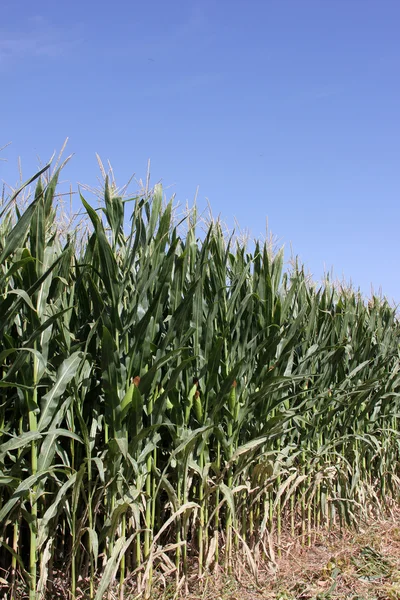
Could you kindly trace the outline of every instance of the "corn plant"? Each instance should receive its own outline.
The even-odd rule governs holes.
[[[241,554],[256,578],[259,560],[273,561],[286,532],[310,545],[318,529],[358,525],[361,519],[388,510],[399,499],[399,324],[395,309],[382,298],[365,299],[357,292],[326,281],[319,286],[310,281],[298,261],[285,270],[283,250],[272,252],[269,243],[256,241],[251,248],[224,234],[219,220],[210,222],[205,233],[200,230],[195,206],[181,222],[175,220],[172,202],[165,202],[161,186],[124,198],[105,173],[103,201],[96,210],[81,193],[80,200],[91,227],[83,240],[78,231],[60,232],[57,223],[57,185],[61,168],[48,165],[4,202],[0,218],[0,524],[0,565],[3,583],[12,599],[28,592],[30,600],[56,596],[55,579],[61,576],[73,599],[83,587],[88,598],[101,599],[111,584],[118,587],[121,600],[127,590],[149,597],[155,580],[175,578],[177,590],[187,587],[190,561],[195,556],[199,575],[218,564],[230,573]],[[36,187],[29,204],[23,211],[18,199],[34,182]]]

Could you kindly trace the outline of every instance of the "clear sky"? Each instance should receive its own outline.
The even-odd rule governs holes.
[[[21,155],[24,177],[36,170],[38,154],[44,162],[69,137],[68,151],[76,154],[64,173],[64,179],[95,184],[98,171],[95,152],[113,165],[117,181],[122,185],[133,173],[144,178],[149,157],[153,184],[160,180],[181,203],[192,199],[199,185],[199,206],[205,207],[207,197],[214,212],[232,227],[236,221],[254,237],[264,236],[267,216],[270,230],[286,248],[286,255],[297,254],[317,279],[333,268],[338,279],[344,277],[365,293],[381,288],[388,299],[400,304],[399,258],[400,184],[400,0],[188,0],[108,1],[0,0],[0,146],[13,142],[1,152],[0,178],[13,185],[18,179],[17,157]]]

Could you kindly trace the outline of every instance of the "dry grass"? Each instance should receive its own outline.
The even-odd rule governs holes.
[[[356,531],[336,532],[318,534],[311,547],[302,548],[300,541],[287,538],[282,542],[281,557],[277,559],[275,569],[267,565],[260,568],[259,578],[257,584],[246,568],[244,559],[238,560],[234,575],[228,577],[222,570],[200,581],[192,582],[188,600],[361,600],[400,600],[400,511],[396,512],[391,519],[372,522]],[[159,599],[173,597],[165,593],[159,595]]]

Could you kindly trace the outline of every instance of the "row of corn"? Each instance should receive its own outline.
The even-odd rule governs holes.
[[[71,597],[102,598],[112,584],[123,599],[131,594],[149,596],[154,586],[174,580],[177,589],[184,589],[194,568],[200,575],[218,565],[232,573],[240,555],[256,577],[261,561],[274,561],[286,535],[296,536],[309,545],[319,529],[357,525],[362,520],[390,509],[399,496],[399,325],[394,307],[374,296],[368,303],[356,291],[329,284],[314,285],[297,263],[285,270],[282,251],[272,252],[268,244],[256,241],[251,249],[224,234],[219,222],[211,222],[205,232],[199,229],[195,207],[178,223],[171,202],[164,203],[161,186],[132,198],[122,197],[106,176],[102,205],[96,210],[81,196],[80,201],[91,226],[87,237],[79,236],[79,228],[66,234],[58,231],[56,197],[60,170],[46,167],[27,184],[36,186],[30,204],[22,211],[18,199],[27,188],[3,199],[0,223],[0,583],[9,598],[55,598],[60,576]]]

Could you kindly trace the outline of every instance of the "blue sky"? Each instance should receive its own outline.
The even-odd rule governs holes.
[[[0,153],[0,179],[14,185],[18,178],[17,159],[20,155],[26,179],[38,166],[38,155],[44,162],[69,136],[68,151],[76,154],[63,173],[76,189],[78,180],[95,186],[98,169],[95,153],[112,163],[117,180],[121,185],[133,174],[144,179],[149,157],[153,184],[160,180],[182,205],[193,198],[199,185],[198,206],[205,208],[207,198],[214,212],[233,228],[235,220],[254,237],[265,237],[266,225],[285,248],[288,260],[292,252],[300,257],[317,280],[333,268],[336,277],[350,280],[366,294],[379,289],[392,301],[400,303],[399,254],[400,192],[400,0],[247,0],[97,1],[86,0],[57,3],[53,1],[2,0],[0,26],[0,146],[13,142]]]

